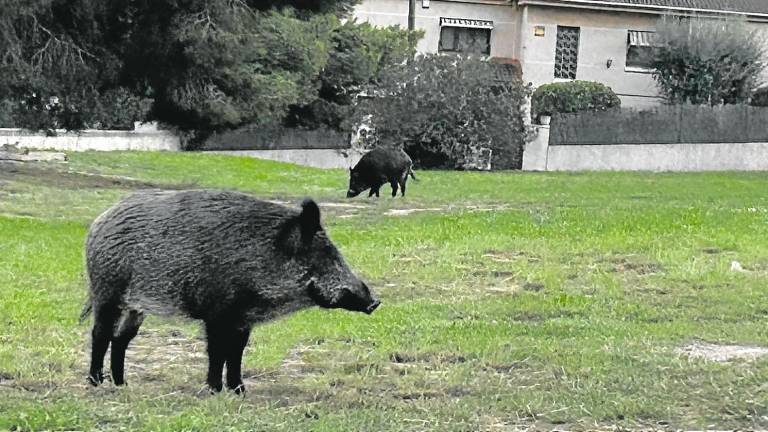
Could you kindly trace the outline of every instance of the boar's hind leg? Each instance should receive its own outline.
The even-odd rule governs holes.
[[[237,394],[243,393],[245,389],[242,379],[242,374],[241,369],[243,352],[247,344],[250,332],[250,328],[245,328],[235,329],[232,333],[228,341],[229,345],[226,356],[226,373],[227,387],[232,390]]]
[[[398,182],[396,181],[391,181],[390,184],[392,188],[392,194],[391,194],[393,198],[396,197],[398,189]]]
[[[125,384],[124,377],[124,371],[125,353],[128,345],[138,332],[139,328],[143,321],[144,317],[143,313],[135,310],[125,310],[122,314],[118,324],[115,329],[112,340],[111,349],[111,368],[112,378],[115,385],[121,385]]]
[[[97,386],[104,381],[103,368],[103,361],[110,342],[116,321],[119,315],[118,308],[112,305],[98,304],[93,304],[94,322],[92,330],[92,338],[91,359],[88,380],[93,386]]]
[[[401,196],[405,197],[406,185],[408,176],[407,173],[399,180],[401,195]]]

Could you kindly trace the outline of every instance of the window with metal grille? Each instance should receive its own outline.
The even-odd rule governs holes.
[[[555,58],[555,66],[554,77],[564,79],[576,79],[578,56],[580,28],[576,27],[557,26],[557,36]]]
[[[491,29],[485,28],[470,28],[445,26],[441,28],[441,35],[439,45],[439,52],[452,52],[466,54],[471,54],[490,55],[490,43]]]

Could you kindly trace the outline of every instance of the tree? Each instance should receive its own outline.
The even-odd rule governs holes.
[[[659,20],[655,37],[656,46],[652,55],[653,76],[661,92],[669,103],[684,103],[718,105],[746,102],[751,92],[760,82],[760,75],[764,69],[764,42],[758,32],[749,28],[744,19],[683,18],[665,15]]]
[[[44,114],[68,112],[84,121],[89,106],[97,106],[96,101],[105,94],[124,94],[123,89],[136,97],[153,99],[151,117],[184,129],[206,133],[247,123],[268,124],[279,123],[290,105],[308,104],[316,98],[318,84],[316,77],[329,61],[331,31],[356,0],[121,0],[106,2],[94,0],[0,0],[4,12],[0,17],[0,99],[11,100],[26,120],[38,119]],[[58,96],[61,109],[50,110],[50,96]]]
[[[495,64],[482,59],[429,54],[417,56],[412,62],[396,65],[384,71],[379,82],[367,91],[372,97],[360,106],[358,118],[368,118],[375,133],[367,145],[403,145],[419,167],[463,168],[483,148],[493,148],[493,162],[495,168],[519,168],[521,161],[522,150],[526,135],[522,107],[531,90],[511,73],[508,65]]]
[[[118,88],[116,72],[119,68],[119,61],[110,49],[111,42],[103,31],[103,19],[106,6],[100,2],[88,0],[74,0],[70,2],[48,0],[44,1],[0,0],[0,9],[3,13],[0,17],[0,98],[13,107],[12,113],[16,120],[32,128],[47,128],[59,126],[77,128],[82,126],[84,120],[83,105],[94,105],[98,97],[98,87]],[[53,96],[58,97],[58,103],[50,102]]]
[[[353,106],[358,95],[366,85],[376,82],[382,70],[389,66],[402,63],[414,54],[408,43],[408,32],[398,27],[376,28],[367,23],[357,23],[353,19],[339,25],[331,33],[331,49],[326,66],[317,77],[318,97],[307,105],[293,105],[285,124],[290,127],[302,127],[310,129],[325,127],[341,131],[348,130],[353,126],[350,122]],[[415,37],[420,37],[421,32],[416,32]]]

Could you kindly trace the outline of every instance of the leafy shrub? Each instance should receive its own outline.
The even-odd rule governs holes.
[[[480,59],[428,54],[417,56],[413,61],[388,68],[382,73],[378,84],[368,89],[369,97],[359,104],[358,118],[375,132],[363,139],[366,146],[385,145],[403,146],[418,167],[447,168],[465,168],[471,166],[478,155],[492,148],[493,168],[519,168],[527,131],[523,121],[523,103],[530,92],[529,88],[509,72],[509,65],[494,64]]]
[[[753,92],[751,97],[750,104],[753,106],[764,107],[768,106],[768,86],[762,87]]]
[[[765,67],[763,62],[764,40],[757,29],[750,29],[744,19],[733,19],[721,20],[699,18],[683,19],[673,16],[664,16],[657,24],[652,64],[654,70],[653,77],[668,103],[684,103],[717,105],[747,102],[752,89],[760,83],[760,76]]]
[[[391,65],[400,64],[415,53],[408,43],[408,31],[397,27],[375,27],[368,23],[359,23],[352,19],[336,27],[332,32],[328,62],[316,79],[318,90],[316,99],[308,104],[291,106],[284,122],[284,126],[311,129],[328,128],[344,132],[352,127],[349,122],[356,96],[360,93],[364,86],[376,80],[381,70]],[[420,37],[424,32],[416,32],[415,37]]]
[[[556,113],[571,113],[585,111],[602,111],[621,107],[621,102],[611,88],[597,82],[585,81],[569,81],[542,85],[535,90],[532,96],[532,113],[535,119],[541,115],[552,115]]]
[[[10,100],[0,99],[0,128],[7,128],[14,127],[13,116],[13,104]]]
[[[9,123],[16,127],[21,127],[32,130],[47,130],[64,129],[71,130],[94,129],[113,129],[132,130],[134,122],[146,120],[151,109],[152,99],[139,97],[127,89],[121,87],[107,90],[100,94],[95,89],[85,89],[77,94],[71,94],[64,97],[44,97],[37,93],[29,94],[19,102],[15,104],[9,104]]]

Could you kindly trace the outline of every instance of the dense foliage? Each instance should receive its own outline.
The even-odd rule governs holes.
[[[760,76],[765,67],[763,62],[764,48],[763,38],[757,30],[751,29],[743,19],[718,20],[699,18],[684,19],[666,15],[658,23],[655,38],[656,47],[652,55],[653,76],[661,92],[669,103],[686,103],[715,105],[747,102],[751,92],[760,82]]]
[[[353,22],[341,23],[357,0],[211,0],[151,0],[100,2],[93,0],[0,0],[0,95],[6,119],[10,115],[18,125],[37,129],[59,127],[74,129],[128,124],[148,117],[201,135],[246,124],[260,126],[286,123],[298,126],[339,128],[356,88],[370,81],[382,65],[401,61],[407,54],[407,33],[397,29],[380,30]]]
[[[543,115],[552,115],[556,113],[570,113],[586,111],[601,111],[621,107],[621,102],[611,88],[597,82],[585,81],[571,81],[547,84],[539,86],[532,95],[531,104],[532,113],[534,118]]]
[[[464,168],[471,164],[484,149],[493,149],[493,168],[518,168],[526,135],[522,106],[530,90],[510,70],[508,65],[495,64],[479,59],[437,55],[419,55],[411,62],[398,65],[385,69],[377,86],[369,90],[370,98],[360,105],[359,118],[365,118],[374,132],[365,141],[366,145],[403,145],[418,167]]]
[[[764,107],[768,107],[768,86],[766,86],[758,89],[753,92],[750,99],[750,105],[755,106]]]
[[[351,20],[333,29],[330,40],[331,46],[326,66],[318,76],[315,84],[318,89],[317,98],[308,104],[292,106],[286,121],[287,126],[308,128],[312,129],[324,127],[339,130],[349,130],[352,126],[349,122],[355,100],[366,84],[376,83],[381,70],[390,65],[400,64],[413,55],[413,51],[408,44],[408,32],[397,27],[376,28],[367,23],[361,24]],[[421,37],[418,32],[415,37]]]

